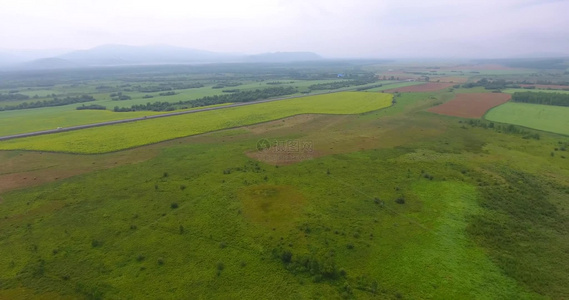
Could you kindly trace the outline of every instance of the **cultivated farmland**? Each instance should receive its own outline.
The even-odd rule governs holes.
[[[485,117],[487,120],[524,126],[530,128],[546,131],[562,134],[569,135],[569,107],[542,105],[538,104],[518,103],[509,102],[493,109],[488,112]]]
[[[416,85],[397,88],[391,89],[386,90],[385,92],[391,93],[400,92],[429,92],[441,90],[450,87],[454,85],[453,83],[426,83],[424,84]]]
[[[468,118],[481,118],[490,109],[506,102],[511,98],[511,95],[498,93],[471,93],[469,94],[460,94],[450,101],[429,109],[428,111],[439,114]]]
[[[55,151],[79,153],[101,153],[119,150],[186,136],[273,120],[300,114],[314,113],[325,114],[356,114],[381,109],[391,105],[392,95],[388,94],[359,92],[338,93],[306,97],[225,109],[159,119],[155,119],[68,132],[4,141],[0,143],[0,149],[6,150],[13,149],[20,149],[46,151]]]

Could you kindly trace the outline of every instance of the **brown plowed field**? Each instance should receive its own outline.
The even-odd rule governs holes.
[[[481,118],[490,109],[506,102],[511,98],[511,94],[495,93],[471,93],[469,94],[458,94],[453,100],[429,109],[428,111],[439,114],[469,118]]]
[[[432,82],[434,83],[427,83],[419,85],[410,86],[398,88],[388,90],[384,91],[388,93],[401,92],[429,92],[441,90],[450,87],[454,85],[453,83],[436,83]]]

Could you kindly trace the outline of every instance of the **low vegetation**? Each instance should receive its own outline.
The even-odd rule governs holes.
[[[381,92],[389,83],[363,92],[345,92],[290,99],[137,122],[0,142],[0,299],[476,299],[565,299],[569,293],[569,158],[568,107],[510,102],[466,118],[429,113],[429,109],[461,97],[474,107],[483,106],[483,98],[510,97],[482,86],[390,94]],[[256,65],[227,76],[225,67],[196,65],[179,72],[185,74],[169,78],[156,66],[150,76],[121,74],[121,79],[107,77],[96,85],[93,105],[116,105],[108,94],[121,92],[133,98],[123,105],[139,104],[146,95],[174,103],[189,95],[174,83],[203,84],[191,100],[223,93],[216,85],[238,82],[240,91],[262,90],[267,84],[307,92],[310,81],[296,82],[300,78],[317,78],[323,83],[340,81],[336,76],[348,67],[294,71],[293,67],[264,69]],[[77,105],[1,112],[0,132],[9,132],[16,121],[23,129],[91,121],[95,119],[152,115],[152,111],[115,113],[107,110],[76,109]],[[441,67],[410,68],[405,73],[391,66],[365,66],[381,76],[428,76],[434,82],[442,76],[472,74],[469,83],[491,76],[493,81],[520,82],[532,79],[566,81],[563,76],[529,72]],[[55,89],[78,94],[88,89],[78,80],[58,86],[42,76],[30,91],[27,82],[0,80],[1,93],[22,93],[51,99]],[[184,82],[186,75],[201,67],[211,71]],[[309,141],[310,152],[303,152],[294,146]],[[92,155],[57,153],[51,151],[88,153]]]

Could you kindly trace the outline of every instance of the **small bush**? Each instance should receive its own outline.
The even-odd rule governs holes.
[[[286,250],[287,251],[283,251],[281,255],[281,259],[283,263],[290,263],[292,259],[292,253],[290,251]]]
[[[405,200],[404,197],[400,197],[396,199],[395,202],[399,204],[405,204]]]
[[[174,203],[171,204],[171,208],[174,209],[176,209],[180,206],[178,204],[174,202]]]
[[[222,262],[218,262],[216,265],[217,270],[220,271],[224,270],[225,267],[223,263]]]

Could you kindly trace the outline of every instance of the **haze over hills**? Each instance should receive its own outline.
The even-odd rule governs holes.
[[[101,66],[140,65],[165,64],[184,64],[238,62],[277,62],[281,63],[303,61],[314,61],[323,59],[320,55],[310,52],[287,52],[265,53],[254,55],[250,55],[231,53],[223,53],[187,48],[164,45],[134,46],[122,45],[103,45],[90,49],[73,51],[54,56],[32,57],[35,59],[26,59],[26,56],[20,56],[16,53],[0,53],[0,65],[7,69],[22,69],[26,70],[37,69],[48,69],[71,68]]]

